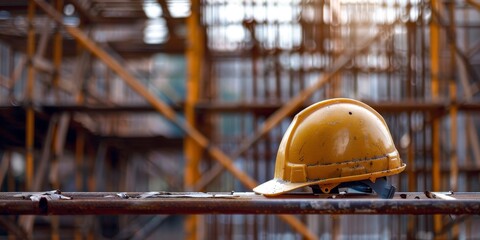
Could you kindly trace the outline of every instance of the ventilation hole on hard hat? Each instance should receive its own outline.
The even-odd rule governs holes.
[[[352,112],[349,112],[349,115],[352,115]]]

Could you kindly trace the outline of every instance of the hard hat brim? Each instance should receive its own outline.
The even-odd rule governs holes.
[[[374,182],[376,178],[384,177],[400,173],[405,169],[406,165],[405,163],[402,163],[400,167],[377,172],[343,177],[326,179],[315,181],[309,182],[295,183],[286,181],[281,179],[275,178],[264,183],[254,188],[253,190],[255,193],[262,194],[267,197],[280,195],[287,192],[304,187],[316,184],[328,184],[346,182],[357,181],[369,179]]]
[[[262,194],[266,196],[276,196],[287,192],[307,186],[311,185],[311,183],[310,182],[304,183],[294,183],[285,181],[281,179],[272,179],[254,188],[253,190],[255,193]]]

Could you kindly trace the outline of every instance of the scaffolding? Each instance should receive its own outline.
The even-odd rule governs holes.
[[[349,236],[368,238],[474,238],[480,236],[477,225],[480,160],[478,83],[480,71],[480,4],[474,0],[458,1],[384,0],[366,1],[344,0],[307,1],[219,0],[51,0],[2,1],[0,9],[0,186],[5,193],[0,194],[0,213],[11,215],[0,217],[0,235],[41,238],[86,237],[141,238],[167,236],[195,239],[252,238],[338,238]],[[350,97],[366,102],[384,116],[407,170],[390,180],[403,192],[391,201],[345,195],[336,199],[300,195],[283,200],[241,194],[272,177],[278,145],[294,114],[312,103],[333,97]],[[194,198],[116,199],[123,193],[134,197],[151,191],[163,191],[176,195],[203,192],[217,192],[217,197]],[[19,196],[28,196],[48,189],[62,189],[70,199],[16,200]],[[424,191],[453,191],[460,199],[425,199]],[[65,214],[113,214],[109,217],[57,216]],[[24,214],[55,214],[46,218]],[[100,204],[119,204],[110,210]],[[452,219],[447,214],[467,214]],[[91,207],[74,210],[84,203]],[[339,212],[323,211],[332,207]],[[404,200],[402,196],[420,196]],[[202,214],[182,216],[176,214]]]

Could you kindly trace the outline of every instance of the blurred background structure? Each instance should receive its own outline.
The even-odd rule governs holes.
[[[278,145],[294,114],[314,102],[335,97],[348,97],[364,101],[381,113],[387,121],[398,150],[407,166],[406,172],[390,179],[399,191],[480,191],[480,100],[480,0],[290,0],[17,0],[0,0],[0,186],[2,191],[16,192],[49,190],[101,192],[150,191],[251,191],[252,186],[272,178]],[[302,239],[306,230],[322,239],[430,239],[437,237],[467,239],[480,238],[479,217],[362,215],[304,215],[292,216],[302,225],[294,227],[291,220],[272,215],[212,215],[193,216],[88,216],[0,217],[0,238],[14,236],[20,231],[40,239],[111,239],[179,239]]]

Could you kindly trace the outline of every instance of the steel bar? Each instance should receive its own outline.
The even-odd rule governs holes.
[[[186,19],[187,29],[187,41],[188,41],[186,54],[188,71],[186,86],[187,88],[185,109],[184,107],[185,120],[193,127],[197,129],[197,115],[195,111],[195,106],[199,99],[201,77],[203,64],[205,39],[201,27],[200,4],[200,0],[191,0],[191,15]],[[194,141],[191,137],[186,137],[184,141],[184,154],[185,158],[184,177],[184,189],[190,189],[200,177],[200,168],[199,168],[203,153],[203,148]],[[196,215],[192,215],[185,218],[184,223],[185,239],[192,240],[201,239],[198,223],[201,216]],[[162,7],[163,12],[170,17],[166,1],[158,1]],[[171,22],[167,20],[167,27],[170,34],[174,34],[174,30]]]
[[[32,214],[37,215],[112,215],[135,214],[398,214],[402,215],[445,214],[456,215],[461,214],[480,215],[480,193],[454,193],[455,200],[435,199],[428,199],[424,193],[416,192],[397,193],[393,199],[381,199],[374,195],[357,195],[353,194],[327,195],[316,195],[305,193],[290,194],[274,198],[269,198],[249,192],[245,193],[169,193],[162,197],[148,198],[136,198],[142,193],[125,193],[132,198],[125,199],[114,197],[116,193],[63,193],[64,196],[70,196],[73,200],[52,200],[42,199],[35,201],[14,197],[17,193],[0,193],[0,215]]]
[[[184,112],[186,121],[193,127],[196,127],[196,119],[195,106],[199,98],[199,88],[203,54],[203,39],[201,30],[199,29],[200,25],[198,12],[199,10],[199,1],[192,1],[192,15],[187,19],[189,48],[188,46],[186,53],[188,64],[187,94]],[[186,188],[190,188],[197,180],[200,176],[199,167],[202,153],[201,148],[192,138],[186,136],[185,141],[185,148],[184,148],[186,160],[185,173],[184,179]]]
[[[438,23],[437,19],[432,19],[430,27],[430,41],[431,73],[431,86],[432,98],[434,101],[439,99],[439,62],[440,56],[439,57],[440,48],[439,43],[440,33],[440,27]],[[432,186],[435,191],[440,189],[440,147],[439,149],[440,137],[439,133],[440,127],[440,118],[435,118],[433,123],[432,130],[432,138],[433,144],[432,154],[433,158],[432,169]],[[431,4],[432,4],[432,8],[436,8],[438,4],[437,0],[433,0]]]
[[[28,8],[28,20],[29,24],[28,31],[27,59],[28,64],[27,83],[25,89],[25,98],[29,106],[27,107],[26,112],[26,134],[25,138],[26,160],[26,174],[25,185],[26,189],[30,190],[33,183],[34,165],[34,151],[33,147],[34,141],[34,110],[31,104],[33,100],[33,94],[35,74],[35,70],[33,64],[33,59],[35,52],[35,30],[33,25],[36,6],[35,8],[35,3],[29,1]]]
[[[432,99],[435,100],[439,99],[440,94],[439,91],[439,69],[440,65],[439,61],[440,57],[440,27],[438,18],[433,18],[430,24],[430,56],[431,60],[430,64],[431,72],[431,89]],[[440,167],[441,163],[440,134],[440,118],[433,116],[432,131],[431,137],[432,139],[432,183],[432,187],[434,191],[438,191],[441,187],[441,176]],[[433,215],[434,227],[434,232],[440,232],[441,228],[441,216],[437,215]],[[439,2],[438,0],[432,0],[431,5],[432,9],[437,9]]]

